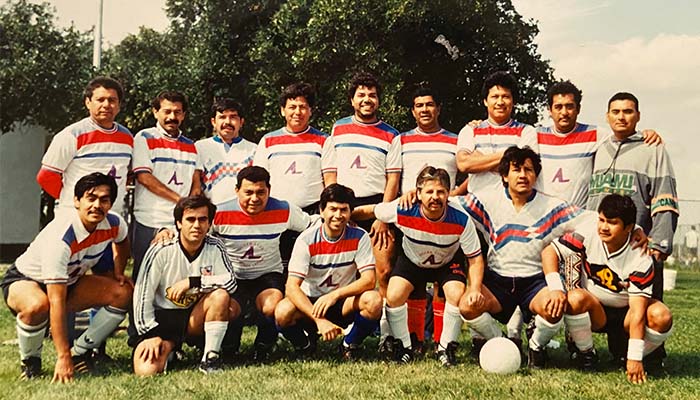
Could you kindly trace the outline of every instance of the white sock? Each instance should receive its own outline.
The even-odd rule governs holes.
[[[569,334],[575,343],[577,348],[581,351],[586,351],[593,348],[593,343],[590,316],[588,312],[583,312],[585,313],[574,315],[564,314],[564,321],[568,330]]]
[[[387,305],[385,308],[387,318],[391,330],[394,334],[394,337],[402,341],[404,348],[409,349],[411,348],[411,343],[407,320],[408,310],[407,303],[400,306],[392,308]]]
[[[41,357],[41,353],[43,345],[43,341],[48,320],[34,326],[23,323],[17,316],[16,319],[16,328],[18,340],[20,356],[22,360],[26,359],[29,357]]]
[[[521,336],[521,329],[523,322],[522,317],[522,313],[520,307],[516,307],[513,313],[506,326],[506,330],[508,338],[515,338],[519,339]]]
[[[209,351],[213,351],[220,353],[221,346],[228,327],[228,321],[208,321],[204,323],[205,342],[202,361],[205,361]]]
[[[486,339],[490,339],[496,337],[501,337],[502,333],[500,328],[497,322],[487,311],[477,317],[471,320],[466,321],[470,328],[474,330],[478,334],[482,337]]]
[[[74,355],[81,355],[92,349],[97,348],[119,325],[123,320],[126,315],[127,311],[111,306],[105,306],[98,311],[94,316],[87,329],[74,343],[71,353]]]
[[[671,334],[672,328],[667,331],[668,332],[661,333],[652,329],[645,325],[644,346],[644,351],[643,355],[645,356],[649,354],[659,347],[663,343],[664,343]]]
[[[529,342],[529,347],[534,350],[539,350],[544,348],[554,335],[558,332],[563,320],[560,320],[553,324],[549,322],[537,314],[535,320],[535,325],[536,327]]]
[[[382,314],[379,325],[380,329],[380,334],[382,339],[386,338],[388,336],[393,336],[390,325],[387,318],[386,309],[386,300],[384,300],[384,306],[382,310]]]
[[[485,338],[468,325],[468,328],[470,335],[472,339],[485,339]],[[468,322],[467,320],[463,318],[464,322]]]
[[[443,328],[439,343],[442,349],[446,349],[448,344],[453,341],[457,341],[461,332],[463,321],[458,307],[448,303],[445,303],[443,322]]]

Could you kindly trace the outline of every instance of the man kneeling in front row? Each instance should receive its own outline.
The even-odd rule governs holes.
[[[671,334],[672,316],[668,307],[660,301],[652,298],[654,267],[652,258],[640,248],[634,249],[630,246],[632,232],[635,226],[636,208],[630,197],[611,194],[603,199],[598,209],[597,232],[594,224],[579,227],[575,233],[566,234],[543,251],[543,265],[551,265],[574,253],[585,254],[585,289],[573,289],[567,295],[568,306],[564,318],[578,351],[578,356],[584,369],[594,369],[597,358],[593,345],[592,332],[605,332],[609,335],[627,336],[629,340],[625,358],[622,349],[609,348],[614,357],[626,359],[627,379],[634,384],[646,382],[646,373],[642,362],[643,358],[661,345]]]
[[[174,213],[178,235],[169,241],[153,244],[146,252],[134,293],[134,318],[139,338],[133,357],[134,374],[146,376],[164,372],[171,355],[187,338],[204,336],[204,350],[199,369],[206,374],[221,371],[220,349],[229,321],[237,318],[240,312],[240,305],[230,296],[236,289],[236,283],[231,266],[222,241],[207,234],[217,208],[209,199],[201,195],[182,198],[175,206]]]

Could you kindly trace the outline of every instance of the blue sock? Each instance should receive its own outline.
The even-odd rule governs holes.
[[[255,341],[256,344],[262,344],[266,346],[271,346],[275,344],[277,339],[278,332],[274,317],[266,317],[261,314],[258,318],[256,323],[257,327],[257,335]]]
[[[348,345],[353,344],[361,344],[363,340],[378,328],[379,321],[375,320],[371,320],[367,319],[361,315],[359,311],[356,311],[353,326],[349,333],[345,336],[344,340],[344,344]]]

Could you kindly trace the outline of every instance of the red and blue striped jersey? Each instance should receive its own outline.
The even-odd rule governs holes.
[[[444,129],[431,133],[426,133],[417,128],[411,130],[403,133],[400,135],[401,145],[402,166],[403,170],[402,175],[401,192],[406,193],[415,188],[418,175],[421,170],[428,165],[433,167],[445,169],[449,174],[451,187],[455,187],[457,171],[456,156],[458,135]]]

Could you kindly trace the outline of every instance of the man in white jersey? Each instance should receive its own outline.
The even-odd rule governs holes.
[[[580,288],[569,291],[567,295],[567,310],[564,317],[571,336],[579,350],[581,368],[593,370],[597,359],[592,337],[592,331],[600,332],[629,338],[626,356],[626,371],[628,380],[633,383],[642,383],[647,380],[643,358],[661,345],[671,335],[672,317],[670,310],[659,300],[652,298],[652,289],[654,277],[654,264],[652,258],[641,249],[632,249],[631,238],[636,218],[636,207],[630,197],[610,193],[599,204],[597,225],[592,223],[581,227],[574,233],[566,234],[543,251],[543,266],[557,264],[559,260],[576,253],[585,253],[585,289]]]
[[[286,123],[284,127],[263,136],[258,145],[253,163],[266,169],[270,174],[271,196],[278,199],[285,200],[298,207],[308,214],[317,214],[319,196],[324,187],[336,181],[336,167],[331,165],[333,152],[328,135],[316,129],[309,124],[315,102],[315,92],[312,85],[302,82],[298,82],[284,88],[279,98],[280,113],[285,119]],[[280,252],[284,264],[288,262],[293,246],[298,234],[293,231],[287,231],[280,237]]]
[[[8,270],[0,284],[6,303],[16,318],[18,341],[22,365],[22,378],[29,379],[41,374],[41,350],[46,328],[50,322],[52,336],[57,355],[52,382],[66,383],[73,380],[74,372],[89,372],[92,368],[91,358],[92,350],[100,345],[122,321],[131,302],[132,284],[123,274],[128,256],[129,244],[127,238],[128,227],[122,217],[110,211],[111,205],[118,196],[117,185],[113,177],[99,173],[92,173],[75,182],[73,203],[78,212],[61,214],[43,229],[29,247]],[[75,342],[73,348],[69,348],[68,331],[66,319],[68,313],[79,311],[91,307],[102,307],[92,320],[88,328]],[[85,274],[114,242],[115,261],[114,278]]]
[[[220,204],[213,221],[212,233],[223,240],[238,283],[238,290],[235,297],[244,310],[257,310],[257,334],[254,344],[253,361],[264,361],[276,343],[278,333],[275,325],[274,314],[277,305],[283,297],[285,280],[279,247],[281,234],[286,231],[302,232],[319,217],[312,218],[298,207],[286,201],[270,197],[270,174],[261,166],[249,166],[238,172],[236,190],[237,198]],[[232,344],[240,343],[240,337],[231,337]],[[230,344],[227,337],[226,346]]]
[[[375,217],[387,223],[394,223],[404,236],[400,253],[391,274],[386,297],[386,315],[395,337],[395,361],[403,363],[411,362],[413,356],[412,345],[409,333],[407,299],[414,290],[425,291],[425,283],[436,281],[443,290],[446,300],[443,328],[436,354],[442,365],[448,368],[457,364],[456,354],[462,323],[459,306],[459,302],[465,291],[466,278],[464,258],[468,260],[470,277],[469,281],[468,302],[477,303],[484,300],[481,291],[481,279],[484,267],[478,238],[471,217],[455,202],[448,202],[450,183],[449,175],[446,170],[428,166],[419,173],[416,182],[418,202],[408,209],[403,209],[399,204],[399,200],[373,205],[361,206],[356,213]]]
[[[370,240],[365,230],[348,224],[355,199],[353,190],[338,184],[331,184],[322,191],[320,199],[320,210],[322,221],[305,230],[296,241],[289,265],[289,274],[286,285],[286,296],[278,305],[275,311],[276,322],[297,349],[315,349],[315,337],[319,333],[324,340],[331,340],[343,333],[343,328],[352,323],[352,327],[345,337],[340,347],[343,358],[347,360],[357,360],[359,347],[363,340],[375,330],[381,314],[382,300],[378,292],[374,290],[376,282]]]
[[[139,336],[139,340],[133,354],[133,367],[136,375],[149,376],[165,371],[171,354],[188,338],[204,336],[204,349],[199,370],[206,374],[219,372],[222,367],[220,348],[230,320],[237,318],[240,313],[240,306],[231,296],[236,290],[236,282],[223,243],[218,239],[207,234],[217,208],[203,194],[180,199],[173,210],[174,217],[179,235],[172,240],[152,245],[145,256],[142,271],[134,292],[134,318]]]
[[[240,131],[245,123],[242,105],[231,98],[219,98],[214,101],[211,110],[211,122],[214,132],[214,137],[199,140],[195,144],[198,156],[192,193],[195,194],[201,191],[211,199],[214,204],[218,204],[235,197],[236,174],[243,168],[252,164],[256,148],[256,145],[240,136]]]

